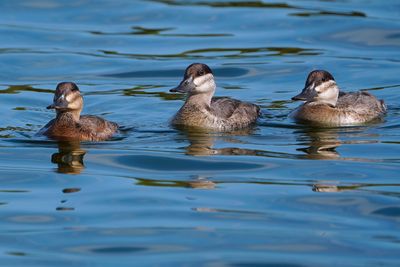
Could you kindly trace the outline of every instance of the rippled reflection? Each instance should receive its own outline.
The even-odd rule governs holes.
[[[189,187],[196,189],[215,189],[216,185],[216,183],[212,182],[213,181],[207,179],[206,177],[198,176],[196,179],[188,182]]]
[[[34,87],[30,85],[10,85],[12,86],[8,86],[8,88],[3,90],[0,90],[0,94],[17,94],[21,92],[28,92],[47,93],[54,93],[54,91],[53,90],[38,88]]]
[[[68,206],[68,199],[64,199],[60,201],[61,205],[57,207],[56,208],[57,211],[74,211],[75,209],[74,207]],[[64,188],[62,191],[63,194],[66,194],[77,193],[81,191],[81,188]]]
[[[130,57],[140,59],[151,59],[174,58],[187,58],[192,57],[197,59],[200,58],[215,58],[214,54],[218,52],[220,58],[251,58],[271,56],[285,56],[290,55],[305,56],[318,55],[322,54],[322,49],[317,49],[294,47],[253,47],[231,48],[225,47],[227,48],[211,48],[201,49],[187,50],[180,53],[172,54],[142,54],[124,53],[116,51],[110,50],[98,50],[106,55],[110,55],[124,57]]]
[[[186,137],[190,144],[186,148],[186,155],[198,156],[221,155],[257,155],[259,151],[239,147],[235,147],[215,148],[214,145],[217,139],[222,139],[230,143],[236,143],[240,144],[243,142],[234,137],[251,135],[255,131],[252,128],[244,129],[222,134],[208,132],[207,130],[191,128],[180,128],[182,134]]]
[[[339,192],[349,190],[357,189],[360,186],[350,186],[352,187],[346,186],[341,186],[330,184],[314,184],[312,188],[312,191],[317,192],[326,192],[330,193],[335,192]]]
[[[308,146],[308,147],[296,149],[299,151],[302,151],[306,153],[306,157],[310,159],[336,159],[341,158],[339,154],[336,150],[337,147],[341,145],[341,141],[339,141],[339,129],[335,128],[330,129],[306,128],[306,129],[299,131],[299,141],[303,141],[307,136],[307,141],[305,142]]]
[[[323,182],[317,183],[312,185],[312,191],[320,193],[335,193],[352,191],[356,191],[366,193],[370,195],[379,195],[388,197],[392,197],[399,198],[400,194],[397,192],[400,184],[388,184],[380,183],[376,184],[372,183],[358,183],[342,184],[337,182]]]
[[[338,16],[342,16],[361,17],[366,17],[366,14],[362,12],[355,11],[345,12],[341,12],[323,11],[319,11],[315,12],[305,12],[293,13],[290,15],[303,17],[320,16],[328,15],[333,16],[331,15]]]
[[[215,189],[217,185],[217,183],[210,180],[209,178],[198,175],[195,175],[192,179],[187,181],[169,180],[159,180],[149,179],[137,178],[137,185],[156,187],[181,187],[185,188],[202,189]]]
[[[333,128],[321,128],[305,127],[300,130],[296,130],[297,140],[303,145],[308,145],[305,147],[296,149],[306,153],[306,158],[310,159],[327,160],[336,160],[334,159],[357,161],[372,161],[366,158],[354,158],[342,157],[336,149],[342,145],[371,144],[378,143],[379,135],[375,134],[359,134],[366,130],[364,127]],[[343,137],[347,139],[351,138],[351,140],[342,141]],[[368,139],[362,138],[363,137],[368,137]]]
[[[70,174],[79,174],[84,168],[84,164],[83,159],[86,151],[80,148],[80,141],[61,141],[56,144],[58,144],[58,152],[53,154],[51,157],[51,162],[58,165],[57,172],[61,173]]]
[[[24,257],[22,256],[28,256],[29,254],[24,252],[18,251],[10,251],[5,253],[11,256],[15,256],[22,257],[20,256]]]
[[[242,7],[251,8],[295,8],[295,7],[286,3],[266,3],[262,1],[187,1],[167,0],[153,0],[151,1],[158,2],[170,5],[182,5],[187,6],[194,5],[199,6],[222,7],[229,7],[244,8]]]
[[[132,31],[126,32],[110,32],[94,31],[90,31],[90,33],[97,35],[152,35],[170,37],[200,37],[204,38],[211,37],[222,37],[233,36],[233,34],[217,33],[174,33],[164,33],[170,31],[175,30],[175,28],[148,28],[140,26],[134,26],[133,28],[132,26]]]

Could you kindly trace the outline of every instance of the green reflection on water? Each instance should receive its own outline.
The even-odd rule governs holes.
[[[104,91],[99,91],[86,93],[85,95],[99,95],[118,94],[126,96],[142,96],[146,95],[151,96],[156,96],[162,99],[167,100],[174,100],[183,99],[184,97],[183,95],[168,93],[163,91],[157,92],[150,92],[145,90],[159,88],[163,88],[163,86],[149,85],[138,85],[133,87],[124,89],[116,89]],[[117,75],[119,74],[114,74]]]
[[[234,36],[233,34],[221,33],[165,33],[165,32],[174,30],[177,28],[148,28],[140,26],[134,26],[132,27],[133,31],[123,32],[115,32],[93,31],[89,31],[89,33],[97,35],[150,35],[170,37],[223,37]]]
[[[0,133],[3,132],[9,132],[13,133],[20,132],[29,132],[33,131],[32,129],[28,128],[19,127],[13,126],[8,126],[6,127],[0,127]],[[0,138],[11,138],[16,137],[12,134],[7,133],[5,134],[0,134]]]
[[[136,31],[132,34],[145,35],[158,35],[162,32],[172,30],[175,28],[148,28],[137,26],[133,27],[132,28]]]
[[[153,0],[151,1],[162,3],[169,5],[196,6],[222,7],[232,7],[241,8],[245,7],[250,8],[295,8],[295,7],[286,3],[267,3],[260,1],[240,1],[236,2],[232,1],[218,2],[207,1],[191,2],[186,1],[166,0]]]
[[[0,94],[17,94],[21,92],[29,92],[48,93],[54,93],[54,91],[53,90],[38,88],[28,85],[10,85],[12,86],[8,86],[8,88],[4,90],[0,90]]]
[[[30,255],[24,252],[16,251],[9,251],[11,252],[7,252],[5,253],[11,256],[20,256],[18,257],[22,256],[26,256]]]
[[[289,15],[302,17],[321,16],[327,15],[331,16],[332,15],[337,16],[341,16],[360,17],[367,17],[367,15],[365,13],[357,11],[345,12],[341,12],[323,11],[319,11],[315,12],[307,12],[293,13]]]
[[[316,49],[293,47],[258,47],[254,48],[211,48],[188,50],[180,53],[170,54],[161,54],[157,55],[151,54],[141,54],[121,53],[117,51],[105,50],[98,50],[107,55],[113,55],[127,57],[132,57],[140,59],[151,59],[174,58],[209,58],[204,54],[213,53],[219,53],[217,57],[220,58],[232,58],[255,57],[275,56],[296,55],[301,56],[318,55],[322,53],[322,49]],[[210,58],[214,58],[217,56],[210,56]],[[229,53],[224,55],[223,53]]]

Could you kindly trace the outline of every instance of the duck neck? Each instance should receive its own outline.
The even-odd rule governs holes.
[[[214,81],[214,79],[208,79],[210,80],[206,83],[202,85],[196,87],[195,91],[189,94],[186,100],[187,105],[188,104],[195,105],[201,105],[199,106],[205,105],[206,107],[210,107],[212,98],[214,94],[216,89],[216,85]]]
[[[213,96],[213,94],[211,93],[200,93],[196,94],[192,94],[187,97],[186,103],[192,105],[204,105],[208,107],[211,105],[211,100]]]
[[[57,110],[56,120],[60,121],[67,122],[67,123],[72,121],[73,122],[79,122],[80,118],[80,116],[81,110],[75,110],[61,111]]]

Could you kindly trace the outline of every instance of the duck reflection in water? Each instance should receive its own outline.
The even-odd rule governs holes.
[[[159,180],[155,179],[151,179],[137,178],[137,182],[136,184],[141,186],[162,187],[180,187],[184,188],[203,189],[215,189],[217,185],[217,183],[212,181],[207,177],[200,175],[192,175],[188,181],[182,180],[161,179]]]
[[[195,189],[215,189],[216,185],[216,183],[208,179],[208,177],[204,177],[200,175],[196,175],[194,179],[188,182],[188,187]]]
[[[378,185],[374,184],[354,184],[344,185],[338,184],[322,183],[312,184],[312,191],[320,193],[334,193],[346,191],[363,190],[368,190],[365,188],[371,187],[375,187]],[[373,192],[378,193],[378,190]]]
[[[58,141],[58,152],[53,154],[51,158],[51,162],[58,165],[57,172],[61,173],[70,174],[79,174],[84,168],[83,158],[86,153],[86,151],[80,148],[80,141]]]
[[[196,128],[186,128],[184,129],[180,129],[182,134],[186,137],[190,144],[186,148],[186,155],[198,156],[221,155],[257,155],[257,151],[255,150],[248,149],[236,147],[218,148],[214,148],[214,143],[219,139],[231,143],[244,144],[238,137],[252,134],[253,130],[251,128],[239,130],[227,133],[218,133],[208,132],[207,130]]]
[[[56,207],[56,210],[59,211],[74,211],[75,209],[75,207],[73,207],[67,204],[68,203],[68,199],[65,198],[60,201],[60,205]],[[64,188],[62,191],[63,194],[66,194],[77,193],[81,191],[81,188],[74,187],[72,188]]]
[[[339,141],[339,128],[305,128],[300,131],[296,131],[299,136],[299,141],[306,141],[303,143],[307,143],[308,147],[296,149],[299,151],[302,151],[306,153],[306,158],[311,159],[336,159],[341,158],[339,154],[336,150],[337,147],[341,145],[341,141]]]
[[[360,158],[344,157],[339,154],[336,149],[341,145],[370,144],[377,143],[380,135],[376,134],[365,133],[365,127],[357,126],[358,127],[334,128],[315,128],[307,127],[295,132],[298,136],[298,140],[303,144],[307,144],[308,147],[296,149],[306,153],[306,158],[311,159],[330,160],[337,159],[344,160],[368,162],[369,158]],[[344,141],[339,139],[347,139]]]

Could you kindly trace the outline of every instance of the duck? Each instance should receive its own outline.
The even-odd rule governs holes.
[[[62,82],[57,85],[53,100],[53,104],[49,105],[46,109],[55,109],[56,113],[56,118],[47,123],[37,134],[46,136],[49,138],[59,140],[100,141],[106,140],[112,137],[118,130],[118,124],[113,122],[108,121],[100,117],[91,115],[80,115],[83,107],[83,98],[77,85],[72,82]]]
[[[183,79],[178,86],[169,91],[187,94],[186,101],[176,114],[171,121],[173,126],[182,127],[200,128],[215,131],[230,131],[245,128],[255,124],[260,114],[260,108],[258,105],[226,97],[213,97],[216,90],[216,85],[213,73],[208,65],[201,63],[193,63],[186,68]]]
[[[305,83],[305,86],[301,93],[293,97],[292,100],[300,100],[306,102],[297,108],[291,113],[291,117],[298,121],[317,125],[334,126],[347,126],[363,124],[374,121],[381,120],[386,113],[387,108],[383,100],[380,100],[368,92],[364,91],[350,92],[341,92],[333,76],[328,71],[322,70],[315,70],[310,72]]]

